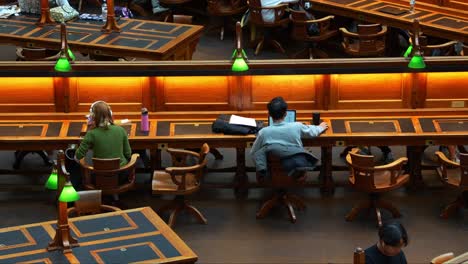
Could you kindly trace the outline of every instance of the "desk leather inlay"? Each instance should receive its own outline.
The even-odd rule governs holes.
[[[448,18],[447,17],[431,22],[434,24],[452,28],[460,29],[468,26],[468,22],[463,21],[451,18]]]
[[[43,131],[44,127],[43,125],[24,125],[16,124],[6,125],[4,124],[0,126],[0,136],[10,137],[14,137],[16,136],[20,137],[33,136],[41,136]]]
[[[358,133],[379,132],[384,132],[391,133],[398,132],[396,125],[394,120],[390,120],[386,121],[378,120],[380,121],[346,121],[345,124],[348,123],[349,125],[349,130],[347,127],[347,132],[350,133]]]
[[[331,122],[332,128],[334,133],[346,133],[346,130],[345,121],[372,121],[393,120],[397,120],[400,127],[402,133],[415,133],[415,130],[413,126],[412,122],[410,118],[393,118],[395,119],[390,118],[374,119],[364,118],[362,119],[335,119],[331,120]],[[364,132],[378,132],[376,131],[361,131]]]
[[[435,118],[419,118],[419,120],[422,130],[427,133],[430,132],[438,132],[434,124],[434,120],[436,120],[440,122],[444,120],[450,121],[451,120],[459,120],[463,118],[455,118],[457,117],[449,118],[439,118],[433,117]],[[447,132],[468,131],[468,129],[464,129],[465,125],[466,124],[460,125],[455,124],[452,124],[448,125],[442,125],[441,127],[442,131]],[[447,130],[449,129],[456,129],[454,130]]]
[[[437,132],[451,132],[468,131],[468,119],[456,119],[450,120],[438,119],[434,119],[433,122]]]
[[[85,122],[70,122],[67,134],[68,137],[80,137],[80,135],[82,128],[83,124],[85,124]]]
[[[193,124],[175,124],[174,135],[182,135],[201,134],[213,134],[211,128],[211,124],[201,124],[197,125]]]

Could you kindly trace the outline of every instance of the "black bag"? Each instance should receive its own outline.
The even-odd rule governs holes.
[[[229,124],[229,122],[231,115],[227,115],[221,114],[223,115],[219,115],[217,119],[213,122],[212,127],[212,131],[215,133],[223,133],[229,135],[239,135],[256,134],[262,127],[263,129],[263,122],[261,121],[257,121],[257,127],[244,126],[242,125]]]

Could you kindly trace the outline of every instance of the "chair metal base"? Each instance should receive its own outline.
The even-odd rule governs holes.
[[[376,214],[377,220],[377,224],[379,227],[382,226],[382,219],[380,209],[385,209],[391,212],[394,218],[398,218],[401,217],[401,213],[394,205],[389,202],[381,200],[378,194],[370,194],[370,199],[360,203],[357,206],[353,207],[351,211],[345,217],[346,221],[353,221],[361,211],[365,209],[369,211],[374,210]]]
[[[440,217],[444,219],[448,219],[449,216],[452,215],[460,209],[463,208],[465,208],[465,202],[463,196],[464,195],[460,195],[457,199],[445,207],[444,209],[440,215]]]
[[[189,204],[190,203],[181,196],[176,196],[174,200],[163,206],[158,210],[158,214],[160,214],[166,211],[171,211],[171,213],[168,221],[168,225],[172,228],[174,227],[177,216],[179,213],[185,210],[191,214],[202,224],[207,224],[207,220],[200,211],[193,206]]]

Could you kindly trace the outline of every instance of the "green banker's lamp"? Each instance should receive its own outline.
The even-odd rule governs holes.
[[[404,55],[406,57],[408,57],[412,52],[412,56],[408,65],[409,68],[414,69],[422,69],[426,68],[426,65],[423,57],[420,50],[419,40],[420,30],[419,20],[415,19],[414,22],[414,29],[412,41],[411,45],[408,48]]]
[[[57,155],[57,164],[46,183],[46,188],[51,189],[57,189],[59,194],[58,203],[58,218],[55,237],[49,244],[47,248],[48,251],[61,250],[65,253],[67,252],[71,252],[71,248],[79,246],[77,239],[73,238],[70,233],[70,229],[68,224],[67,205],[68,202],[73,202],[79,200],[79,195],[73,187],[69,178],[69,174],[66,170],[65,165],[65,157],[64,153],[61,149]]]
[[[70,62],[75,60],[76,58],[72,51],[71,50],[68,45],[67,38],[67,34],[66,25],[63,21],[60,26],[61,38],[61,45],[60,56],[56,63],[54,68],[56,71],[63,72],[67,72],[71,71],[72,67]]]
[[[236,26],[236,47],[234,51],[233,52],[231,59],[233,62],[232,67],[232,71],[237,72],[241,72],[249,70],[249,67],[247,63],[248,59],[245,52],[242,48],[242,38],[241,23],[237,21]]]

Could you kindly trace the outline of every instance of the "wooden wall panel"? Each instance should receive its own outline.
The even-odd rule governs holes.
[[[148,90],[149,84],[149,77],[101,77],[97,78],[93,77],[79,77],[75,78],[71,78],[70,85],[70,93],[71,101],[70,105],[71,111],[88,111],[90,104],[96,101],[101,100],[108,102],[114,111],[140,111],[142,107],[150,107],[149,102],[149,94]]]
[[[468,107],[468,72],[461,72],[457,73],[427,73],[426,98],[425,107],[431,108],[446,107]]]
[[[193,111],[232,110],[236,108],[237,101],[241,100],[242,95],[238,88],[240,82],[237,81],[236,77],[228,76],[192,76],[188,77],[157,77],[156,91],[157,102],[156,111]]]
[[[383,109],[408,108],[410,92],[407,86],[406,78],[406,74],[331,74],[330,95],[330,110],[335,109]]]
[[[1,78],[0,85],[1,96],[0,97],[0,112],[55,112],[55,94],[54,79],[50,77],[30,78],[5,78]]]
[[[244,110],[266,110],[266,104],[274,97],[281,96],[288,102],[289,108],[298,110],[301,109],[317,109],[317,87],[321,87],[319,84],[322,76],[310,75],[260,75],[256,76],[251,76],[250,89],[250,101],[250,105],[244,106]]]

